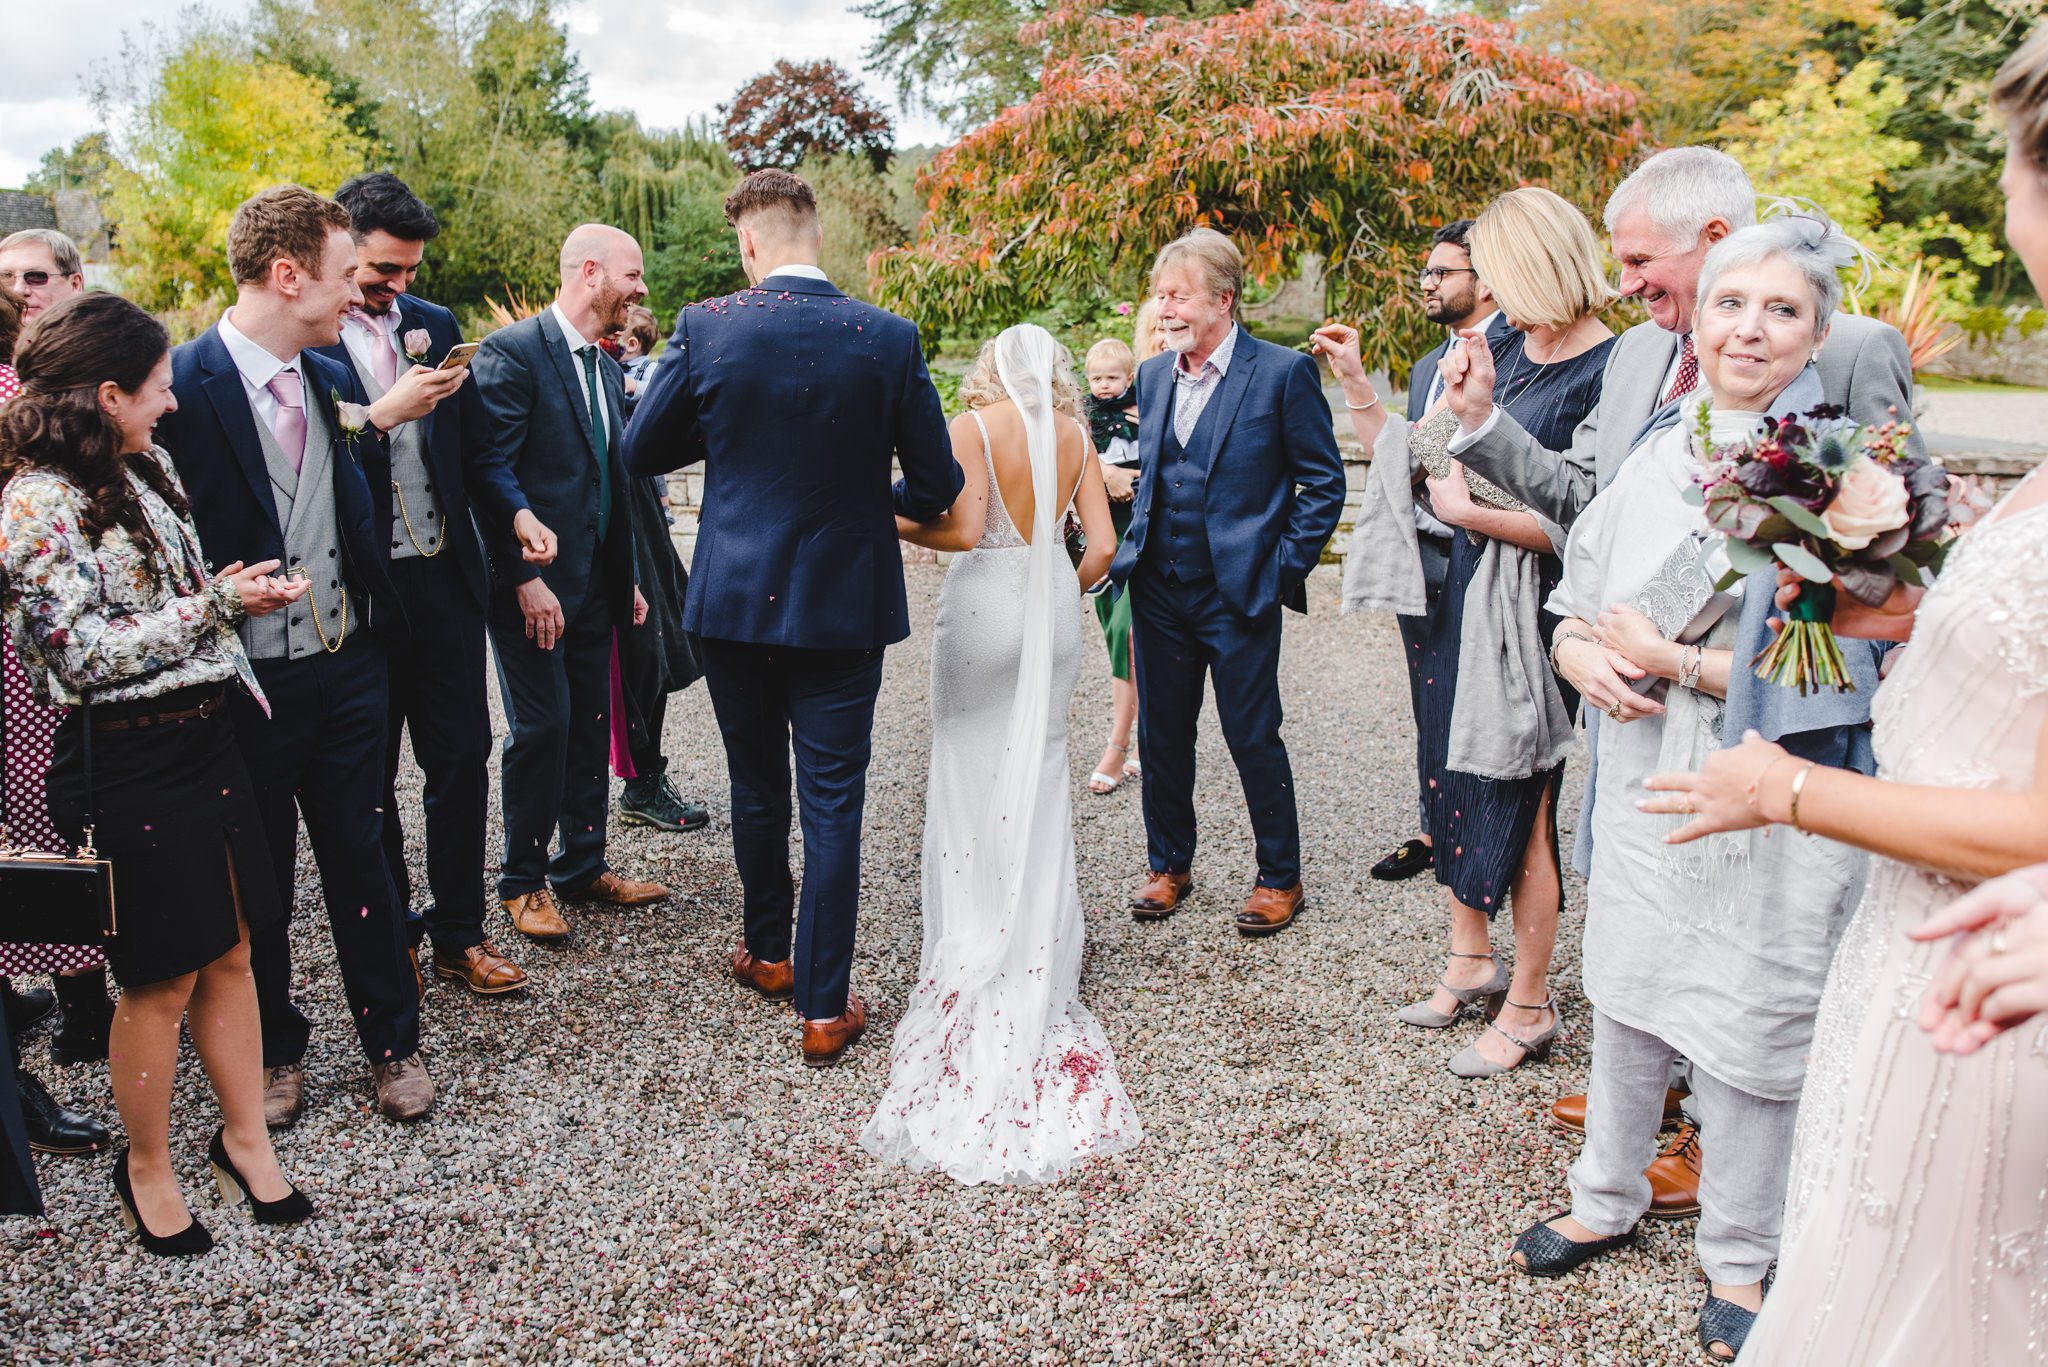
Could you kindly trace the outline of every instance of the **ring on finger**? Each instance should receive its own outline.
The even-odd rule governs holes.
[[[1988,951],[1991,956],[1998,956],[2004,954],[2006,950],[2006,940],[2005,929],[2002,925],[1993,929],[1988,940]]]
[[[1617,702],[1607,710],[1607,715],[1614,720],[1619,721],[1622,716],[1622,709],[1621,704]]]

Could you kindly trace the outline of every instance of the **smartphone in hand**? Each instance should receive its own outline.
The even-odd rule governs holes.
[[[474,356],[480,348],[480,342],[462,342],[454,346],[439,364],[436,369],[443,370],[459,369],[467,367]]]

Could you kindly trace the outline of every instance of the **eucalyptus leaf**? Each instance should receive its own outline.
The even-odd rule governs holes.
[[[1779,560],[1787,567],[1809,582],[1825,584],[1832,582],[1833,574],[1828,565],[1815,554],[1804,546],[1787,542],[1777,542],[1772,546]]]
[[[1765,501],[1802,531],[1808,534],[1826,539],[1832,539],[1832,535],[1824,522],[1817,516],[1795,500],[1787,496],[1780,495],[1771,497]]]
[[[1900,581],[1914,587],[1925,587],[1925,579],[1919,566],[1911,559],[1903,554],[1895,554],[1887,560]]]
[[[1843,589],[1851,598],[1868,607],[1879,607],[1886,601],[1898,581],[1896,568],[1888,563],[1872,563],[1859,561],[1839,566],[1838,576]]]
[[[1774,562],[1771,554],[1751,543],[1730,537],[1724,544],[1731,567],[1741,575],[1745,576],[1772,568]]]

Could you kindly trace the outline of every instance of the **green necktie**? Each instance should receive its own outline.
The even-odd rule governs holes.
[[[607,537],[612,500],[608,453],[608,444],[602,394],[597,383],[596,346],[586,346],[581,352],[586,382],[599,476],[598,515],[598,536],[601,543]]]

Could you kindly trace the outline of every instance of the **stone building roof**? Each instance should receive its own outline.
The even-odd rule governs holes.
[[[51,196],[10,189],[0,191],[0,236],[31,228],[54,228],[58,227],[54,203]]]

